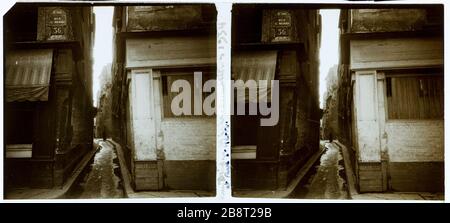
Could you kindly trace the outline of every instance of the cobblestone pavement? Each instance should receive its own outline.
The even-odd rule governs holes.
[[[326,151],[324,152],[316,166],[311,168],[310,172],[303,182],[302,181],[292,196],[293,198],[316,199],[348,199],[348,192],[345,183],[344,167],[343,160],[339,147],[338,147],[332,143],[322,142],[321,144],[325,147]]]

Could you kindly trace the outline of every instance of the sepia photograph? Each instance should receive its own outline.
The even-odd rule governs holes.
[[[215,97],[216,55],[216,10],[214,4],[181,5],[155,4],[124,6],[49,5],[17,3],[4,15],[4,90],[4,187],[6,199],[41,199],[189,197],[215,196],[216,172],[215,156],[216,142]]]
[[[314,5],[290,4],[234,4],[232,11],[232,90],[234,102],[231,106],[234,112],[231,123],[232,179],[233,196],[260,198],[388,200],[444,200],[444,108],[443,45],[443,5],[412,6],[396,5],[364,8],[351,5],[320,8]]]
[[[270,3],[246,3],[237,0],[198,2],[136,2],[74,1],[64,2],[17,2],[6,9],[3,18],[3,133],[2,169],[3,201],[34,200],[82,201],[95,202],[99,199],[115,202],[163,201],[254,202],[278,203],[309,202],[438,201],[445,202],[444,63],[444,4],[366,4]],[[184,207],[180,215],[185,217],[196,211]],[[204,209],[205,216],[220,215]],[[264,216],[272,215],[271,209],[263,209]]]

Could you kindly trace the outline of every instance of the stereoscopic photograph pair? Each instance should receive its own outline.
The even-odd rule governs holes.
[[[75,199],[217,197],[217,172],[225,168],[230,173],[232,197],[307,199],[372,200],[444,200],[444,92],[443,5],[403,5],[233,4],[231,12],[230,74],[218,77],[217,32],[218,8],[213,4],[154,4],[116,5],[17,3],[3,15],[3,177],[4,199]],[[218,141],[218,118],[229,116],[230,151],[227,156],[232,164],[224,166],[216,163],[217,152],[223,142]],[[217,113],[217,88],[219,84],[229,85],[229,111]]]

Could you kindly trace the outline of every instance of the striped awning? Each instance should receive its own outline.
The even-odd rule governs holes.
[[[7,52],[5,56],[6,58],[6,76],[5,82],[6,88],[5,90],[7,102],[20,101],[48,101],[48,96],[52,63],[53,51],[50,49],[34,49],[32,50],[18,50]]]
[[[257,88],[258,94],[262,93],[259,98],[266,98],[266,96],[271,94],[271,81],[275,79],[275,74],[277,58],[277,51],[273,50],[274,51],[255,51],[237,52],[232,55],[232,76],[233,80],[241,80],[245,83],[249,80],[254,80],[258,85]],[[246,101],[257,102],[258,100],[258,95],[256,99],[247,93],[246,92],[245,99],[238,99],[238,101]],[[260,88],[262,87],[259,83],[260,80],[267,80],[267,88]],[[269,96],[266,101],[271,101]]]

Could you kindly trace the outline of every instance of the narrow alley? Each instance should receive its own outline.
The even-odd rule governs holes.
[[[292,198],[313,199],[348,199],[348,194],[346,184],[344,167],[342,155],[339,147],[332,143],[321,141],[321,146],[325,146],[325,151],[318,162],[312,168],[296,189],[292,195]]]
[[[73,187],[65,197],[69,199],[81,198],[85,199],[96,198],[121,198],[125,196],[122,187],[122,183],[116,151],[111,143],[96,138],[94,143],[100,147],[88,168],[86,168],[85,172],[81,175],[79,180]]]

